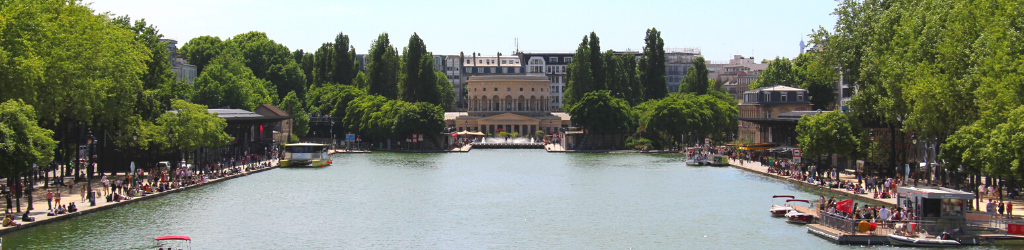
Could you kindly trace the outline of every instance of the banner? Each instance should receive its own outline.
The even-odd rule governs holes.
[[[853,199],[848,199],[850,200],[846,200],[838,202],[837,205],[836,210],[841,211],[848,213],[853,213]]]
[[[1007,224],[1007,234],[1024,235],[1024,225],[1016,224]]]

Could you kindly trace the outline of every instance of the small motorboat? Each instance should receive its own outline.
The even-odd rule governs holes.
[[[809,214],[800,212],[794,209],[785,214],[786,219],[787,217],[787,222],[791,223],[802,224],[807,224],[812,221],[814,217]],[[786,200],[787,205],[792,202],[801,202],[809,204],[811,203],[807,200],[795,199],[790,199]]]
[[[775,204],[775,199],[779,198],[783,198],[794,199],[795,197],[791,195],[775,195],[771,198],[773,198],[773,203],[770,209],[770,212],[773,217],[781,217],[786,215],[790,211],[794,211],[790,204],[786,202],[780,205]]]
[[[171,242],[173,247],[168,247],[165,249],[186,249],[191,250],[190,245],[191,239],[187,236],[162,236],[157,238],[154,240],[161,242],[161,246],[165,244],[164,242]],[[180,248],[183,244],[186,248]]]
[[[911,237],[894,234],[888,234],[887,236],[891,244],[895,246],[903,246],[926,247],[952,247],[961,246],[961,243],[946,236],[940,237],[928,237],[927,234],[921,234],[917,237]]]

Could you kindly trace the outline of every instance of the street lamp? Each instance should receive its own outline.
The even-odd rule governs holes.
[[[95,138],[92,134],[90,129],[87,136],[87,145],[89,148],[89,162],[86,169],[87,175],[88,175],[87,180],[87,185],[88,191],[90,195],[90,205],[95,207],[95,201],[91,185],[91,179],[92,175],[87,171],[92,168],[92,164],[94,163],[95,159],[92,157],[94,153],[94,146]]]
[[[870,139],[873,143],[875,140],[875,133],[874,131],[870,131],[869,136]]]

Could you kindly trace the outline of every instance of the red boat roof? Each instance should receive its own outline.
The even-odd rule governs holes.
[[[792,195],[775,195],[771,198],[788,198],[792,199],[796,197]]]
[[[162,241],[160,240],[181,240],[190,241],[191,239],[187,236],[160,236],[162,237],[158,237],[154,240]]]
[[[785,201],[788,202],[800,202],[811,203],[807,200],[799,199],[789,199]]]

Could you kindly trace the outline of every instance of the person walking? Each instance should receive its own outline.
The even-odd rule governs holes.
[[[54,194],[53,194],[51,190],[47,190],[46,198],[48,205],[48,210],[52,210],[52,202]]]
[[[998,212],[1000,217],[1003,217],[1005,210],[1005,206],[1004,202],[1000,201],[999,203]]]
[[[1008,201],[1006,204],[1006,206],[1007,218],[1013,219],[1012,218],[1012,210],[1013,208],[1012,201]]]
[[[59,189],[58,189],[56,194],[54,196],[55,203],[59,205],[61,204],[61,193]]]
[[[80,199],[83,203],[87,200],[85,200],[85,196],[87,188],[87,184],[83,184],[80,191]]]

